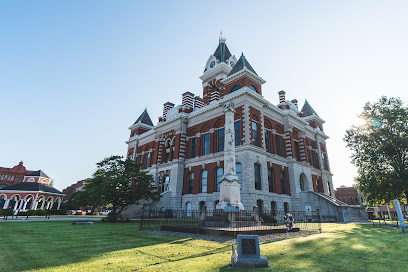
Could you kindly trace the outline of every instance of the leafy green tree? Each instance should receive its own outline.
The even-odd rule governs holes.
[[[160,200],[160,195],[155,188],[153,177],[145,172],[140,170],[140,166],[131,160],[125,160],[120,156],[111,156],[97,163],[97,169],[91,178],[87,180],[84,184],[83,190],[78,192],[73,197],[73,203],[78,203],[82,206],[92,207],[93,209],[102,207],[113,209],[109,216],[109,220],[116,221],[124,209],[130,205],[134,204],[138,204],[143,200]]]
[[[393,98],[381,97],[378,102],[372,103],[367,102],[360,117],[367,122],[363,125],[359,126],[352,126],[346,133],[344,140],[349,148],[353,151],[352,157],[352,163],[358,168],[358,175],[356,179],[356,186],[358,190],[366,196],[367,201],[369,205],[390,204],[394,198],[406,202],[408,195],[408,109],[399,98]]]

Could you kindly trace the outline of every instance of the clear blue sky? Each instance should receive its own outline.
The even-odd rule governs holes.
[[[95,163],[110,155],[126,153],[129,128],[146,106],[155,124],[165,102],[181,103],[181,94],[186,90],[202,96],[200,76],[208,57],[216,49],[220,30],[226,38],[230,51],[238,57],[243,52],[257,73],[267,81],[263,88],[265,98],[277,105],[279,90],[285,90],[289,99],[298,99],[302,107],[305,98],[326,122],[325,131],[330,137],[328,144],[329,158],[335,186],[351,185],[356,172],[349,159],[350,154],[342,140],[346,130],[357,121],[356,117],[366,101],[374,101],[383,95],[399,97],[408,102],[408,1],[369,1],[33,1],[0,1],[0,166],[12,167],[22,160],[29,170],[42,170],[55,180],[55,185],[59,190],[93,174]]]

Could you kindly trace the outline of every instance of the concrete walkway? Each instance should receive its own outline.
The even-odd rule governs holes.
[[[101,217],[83,216],[52,216],[48,219],[45,219],[45,216],[29,216],[27,220],[25,216],[20,216],[17,218],[11,218],[11,216],[9,216],[7,220],[4,220],[1,216],[0,220],[0,224],[2,222],[12,222],[41,221],[60,221],[87,220],[99,221],[103,218],[106,218],[102,216]]]

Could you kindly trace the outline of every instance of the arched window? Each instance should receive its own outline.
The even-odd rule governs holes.
[[[194,175],[194,174],[195,173],[191,172],[188,174],[187,189],[187,194],[192,194],[193,192]]]
[[[332,196],[331,188],[329,180],[328,183],[327,183],[329,195]],[[363,202],[363,201],[362,200],[362,202]]]
[[[191,216],[191,202],[186,202],[185,204],[186,212],[187,210],[186,216],[189,217]]]
[[[321,183],[319,177],[316,181],[317,192],[321,192]]]
[[[210,153],[210,133],[205,133],[203,136],[203,155],[206,155]]]
[[[199,207],[200,211],[201,212],[205,210],[206,210],[205,202],[204,201],[200,201],[199,203]]]
[[[284,205],[284,210],[285,214],[289,212],[289,203],[285,202]]]
[[[214,210],[215,210],[219,202],[219,200],[216,200],[214,203]]]
[[[274,170],[272,168],[268,168],[268,178],[269,192],[277,193],[276,192],[275,182],[274,175]]]
[[[286,181],[286,175],[285,171],[282,170],[280,173],[281,190],[282,195],[283,194],[287,194]]]
[[[224,151],[224,128],[222,128],[218,130],[217,135],[217,151],[220,152]]]
[[[259,199],[258,198],[257,203],[258,211],[261,212],[263,211],[263,200]]]
[[[300,186],[301,191],[306,191],[306,182],[303,174],[301,174],[299,178]]]
[[[235,146],[237,146],[241,145],[241,122],[242,121],[238,120],[234,122],[235,139]]]
[[[190,158],[194,158],[196,157],[197,145],[197,137],[193,137],[191,138],[190,139]]]
[[[150,152],[148,152],[146,156],[145,167],[146,170],[150,165],[149,166],[150,162]]]
[[[277,205],[275,201],[272,201],[271,204],[271,212],[273,216],[275,216],[277,208]]]
[[[260,164],[256,163],[254,165],[254,169],[255,185],[255,190],[262,190],[261,183],[261,168]]]
[[[236,163],[236,174],[238,178],[238,179],[240,182],[240,188],[242,191],[242,167],[241,163]]]
[[[267,130],[266,129],[264,133],[265,135],[265,143],[266,151],[270,153],[272,152],[271,143],[271,131]]]
[[[252,122],[252,141],[255,146],[260,146],[259,133],[259,124],[257,122],[253,121]]]
[[[205,170],[201,172],[201,193],[206,193],[207,191],[207,178],[208,172],[209,171]]]
[[[236,85],[231,89],[231,93],[236,91],[242,88],[241,87],[240,85]]]
[[[216,184],[215,188],[216,186],[216,191],[219,192],[220,190],[220,183],[218,183],[222,180],[223,174],[223,169],[224,168],[220,167],[218,169],[217,167],[216,174]]]
[[[257,90],[255,86],[251,85],[249,87],[252,91],[257,92]]]
[[[277,134],[275,134],[276,150],[276,154],[280,156],[283,156],[282,147],[282,139],[281,135]]]

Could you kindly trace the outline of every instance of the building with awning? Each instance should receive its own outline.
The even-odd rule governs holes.
[[[24,181],[13,185],[4,187],[0,189],[0,208],[18,210],[24,211],[28,210],[45,209],[59,209],[65,195],[61,192],[49,185],[50,178],[43,172],[39,170],[24,177]]]

